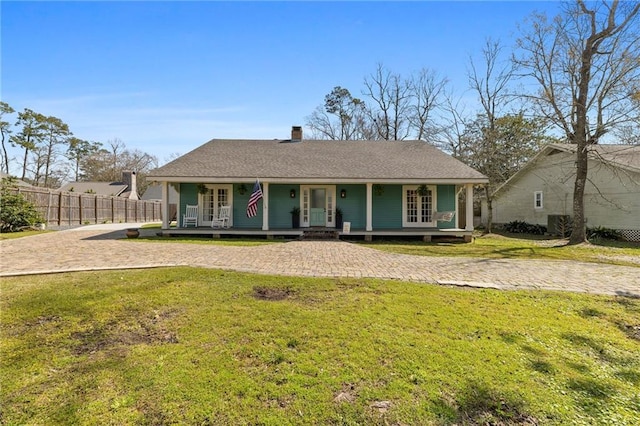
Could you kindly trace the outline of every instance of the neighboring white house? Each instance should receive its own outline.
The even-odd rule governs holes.
[[[532,160],[494,192],[493,211],[493,224],[503,224],[517,220],[529,223],[549,226],[563,219],[558,216],[572,216],[575,175],[576,144],[550,144],[545,147]],[[588,178],[584,199],[587,228],[604,227],[620,231],[625,238],[632,241],[640,241],[640,145],[591,145],[589,149]],[[483,221],[486,221],[486,206],[483,206]],[[555,231],[550,227],[549,232]]]

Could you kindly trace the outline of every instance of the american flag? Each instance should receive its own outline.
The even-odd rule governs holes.
[[[258,180],[256,180],[253,190],[248,202],[247,209],[246,213],[249,218],[256,216],[257,212],[257,204],[259,200],[263,197],[263,195],[260,184]]]

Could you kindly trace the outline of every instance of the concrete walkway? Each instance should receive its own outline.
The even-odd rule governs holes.
[[[568,261],[428,257],[389,253],[346,242],[328,241],[298,241],[247,247],[179,243],[147,242],[124,239],[124,229],[136,224],[115,224],[90,226],[21,238],[0,241],[1,264],[0,276],[93,270],[140,268],[183,265],[240,271],[262,274],[325,277],[373,277],[450,285],[507,289],[542,289],[640,297],[640,268]],[[141,230],[151,235],[157,230]]]

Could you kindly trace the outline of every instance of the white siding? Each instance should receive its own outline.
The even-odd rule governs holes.
[[[493,223],[505,223],[515,220],[519,220],[537,224],[547,225],[547,215],[572,215],[573,189],[575,177],[575,155],[561,151],[539,159],[535,165],[522,173],[498,194],[493,203]],[[585,189],[585,216],[589,227],[602,226],[615,229],[640,230],[640,173],[635,173],[605,165],[598,161],[590,160],[588,173],[589,181]],[[543,191],[543,208],[539,209],[534,208],[534,191]]]

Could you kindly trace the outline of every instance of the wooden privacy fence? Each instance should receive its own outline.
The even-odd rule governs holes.
[[[23,195],[25,199],[32,203],[40,213],[47,225],[54,226],[130,222],[148,222],[161,221],[161,203],[152,201],[137,200],[86,193],[81,193],[54,191],[41,188],[30,188],[20,187],[13,190]]]

